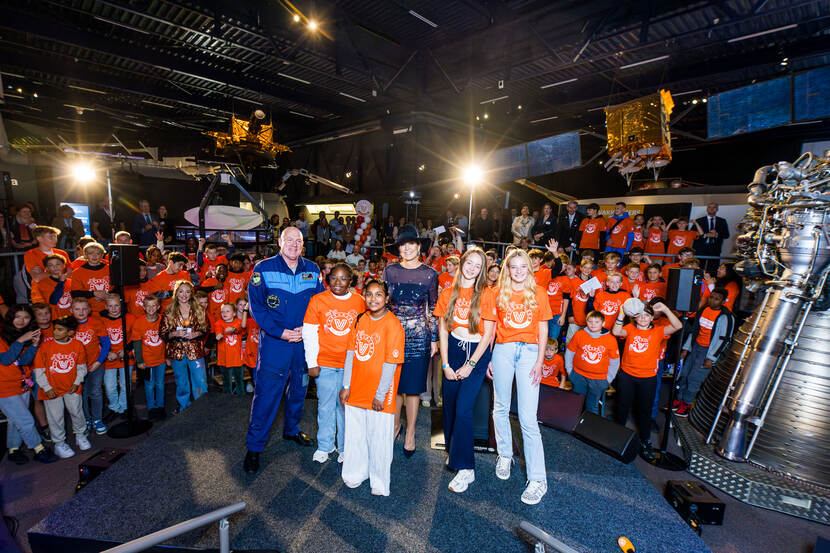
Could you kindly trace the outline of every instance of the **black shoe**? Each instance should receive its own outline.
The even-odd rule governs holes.
[[[258,472],[259,468],[259,459],[260,453],[248,451],[246,455],[244,460],[243,467],[244,471],[249,474],[254,474]]]
[[[19,449],[15,449],[17,450],[8,453],[8,459],[18,465],[22,465],[26,464],[29,460],[23,451]]]
[[[301,431],[296,434],[290,436],[283,433],[283,439],[293,441],[302,446],[309,446],[313,445],[313,441],[308,435]]]
[[[403,448],[403,452],[405,457],[408,458],[410,458],[415,454],[416,450],[416,449],[409,450],[405,448]]]
[[[51,435],[48,426],[44,426],[44,427],[38,429],[43,441],[50,442],[52,442]]]
[[[49,449],[44,447],[42,450],[34,455],[34,460],[46,464],[54,462],[58,460],[58,457]]]
[[[640,453],[640,457],[647,462],[652,463],[655,459],[655,455],[651,441],[642,441],[641,444]]]
[[[178,406],[172,411],[172,415],[177,415],[181,414],[182,410],[180,406]]]

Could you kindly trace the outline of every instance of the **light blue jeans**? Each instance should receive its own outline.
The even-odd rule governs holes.
[[[320,373],[316,380],[318,404],[317,420],[318,424],[317,441],[317,449],[324,452],[332,452],[335,448],[335,435],[336,437],[336,446],[340,453],[344,451],[345,409],[339,399],[339,393],[342,387],[344,372],[343,368],[327,367],[320,366]]]
[[[493,381],[495,397],[494,402],[493,417],[498,454],[503,457],[513,457],[512,434],[509,416],[513,381],[516,380],[518,414],[524,445],[524,454],[528,481],[546,481],[544,453],[537,417],[539,397],[539,384],[533,385],[530,373],[538,357],[538,345],[534,343],[511,342],[495,344],[492,357]]]
[[[119,413],[124,413],[127,407],[126,386],[124,376],[124,367],[120,366],[117,368],[104,370],[103,381],[104,387],[107,397],[110,410]]]
[[[145,393],[147,406],[147,410],[159,408],[164,408],[165,395],[164,394],[164,378],[166,370],[166,363],[162,363],[156,366],[147,366],[146,368],[149,379],[145,381]]]
[[[88,424],[102,419],[103,403],[103,379],[105,371],[102,365],[93,372],[88,372],[84,379],[82,389],[82,405],[84,415]]]
[[[7,447],[11,449],[20,447],[21,443],[25,442],[27,446],[31,449],[41,444],[41,438],[36,428],[36,424],[29,410],[29,392],[27,391],[17,395],[0,399],[0,410],[8,418],[7,433]]]
[[[170,361],[174,373],[176,388],[176,398],[179,404],[180,411],[184,409],[191,403],[191,392],[193,402],[207,391],[207,381],[204,357],[192,361],[185,356],[183,359]]]

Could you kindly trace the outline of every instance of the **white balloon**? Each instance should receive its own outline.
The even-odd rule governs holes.
[[[360,228],[362,229],[366,229],[368,225],[366,222],[362,222],[364,223],[361,223]]]
[[[357,228],[355,232],[355,235],[359,237],[363,232],[364,229],[360,228]]]

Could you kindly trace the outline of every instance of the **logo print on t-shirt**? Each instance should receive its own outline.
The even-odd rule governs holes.
[[[633,236],[634,242],[641,242],[643,238],[642,232],[640,231],[636,231],[636,230],[633,232]]]
[[[600,311],[602,313],[607,316],[611,316],[616,314],[619,310],[619,302],[612,300],[605,300]]]
[[[357,314],[356,310],[350,310],[347,312],[341,312],[333,309],[326,312],[325,327],[330,333],[336,336],[344,336],[348,334]]]
[[[109,291],[109,278],[89,278],[88,281],[89,291]]]
[[[560,290],[561,286],[559,282],[555,281],[550,281],[549,285],[548,286],[547,294],[550,296],[554,296],[558,294]]]
[[[675,236],[673,239],[672,243],[674,246],[681,247],[685,246],[686,241],[684,237],[682,236]]]
[[[543,378],[547,378],[553,375],[554,371],[554,369],[553,365],[543,364],[542,367],[542,376]]]
[[[93,330],[89,330],[79,331],[81,330],[75,332],[74,338],[80,342],[85,346],[89,344],[93,337]]]
[[[71,295],[71,291],[66,290],[58,302],[57,307],[61,309],[66,309],[70,308],[72,299]]]
[[[227,345],[232,347],[236,345],[237,345],[238,341],[237,335],[233,334],[231,334],[225,336],[226,342]]]
[[[52,356],[51,363],[49,370],[51,372],[63,374],[70,372],[75,366],[75,362],[76,352],[66,354],[62,353],[56,353]]]
[[[522,329],[528,327],[532,322],[532,309],[527,309],[523,303],[517,303],[509,302],[507,308],[507,310],[504,316],[503,321],[505,325],[517,329]]]
[[[224,289],[218,289],[211,292],[211,300],[215,303],[224,303],[226,296]]]
[[[143,308],[144,303],[144,299],[149,295],[149,292],[145,290],[140,290],[136,292],[134,303],[138,306]]]
[[[453,321],[464,326],[468,325],[470,308],[470,300],[459,296],[456,301],[455,308],[453,314]]]
[[[596,229],[596,225],[593,223],[588,223],[587,225],[586,223],[585,231],[583,232],[590,234],[594,233]]]
[[[602,359],[603,354],[606,349],[604,346],[593,346],[586,344],[582,346],[581,358],[586,362],[590,364],[598,364]]]
[[[646,352],[649,346],[649,340],[642,336],[635,336],[629,345],[629,349],[637,354]]]
[[[618,234],[622,231],[622,227],[620,224],[616,224],[612,231],[612,234]]]
[[[652,288],[644,288],[642,292],[642,296],[640,299],[644,300],[642,301],[647,301],[652,299],[657,296],[656,295],[656,291]]]
[[[232,278],[234,279],[229,279],[230,291],[233,293],[242,293],[244,286],[244,280],[236,278]]]
[[[118,327],[108,327],[107,331],[110,338],[111,344],[121,344],[123,340],[123,334],[122,329],[119,325]]]
[[[154,330],[146,330],[144,337],[144,343],[152,347],[156,347],[161,345],[162,341],[159,336],[158,331]]]
[[[362,330],[358,330],[355,339],[355,355],[359,361],[367,361],[373,356],[375,348],[375,339],[376,335],[371,336],[367,334]]]
[[[650,233],[649,236],[649,241],[653,243],[659,243],[663,240],[662,239],[660,231],[655,233]]]

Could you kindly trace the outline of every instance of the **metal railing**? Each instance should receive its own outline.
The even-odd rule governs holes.
[[[578,551],[557,539],[533,524],[527,521],[521,521],[519,527],[520,529],[531,537],[533,541],[535,553],[544,553],[547,551],[546,546],[557,553],[579,553]]]
[[[228,517],[243,510],[247,507],[246,502],[240,502],[213,511],[131,541],[106,550],[101,553],[132,553],[142,551],[196,529],[219,521],[220,553],[230,553],[230,538]]]

